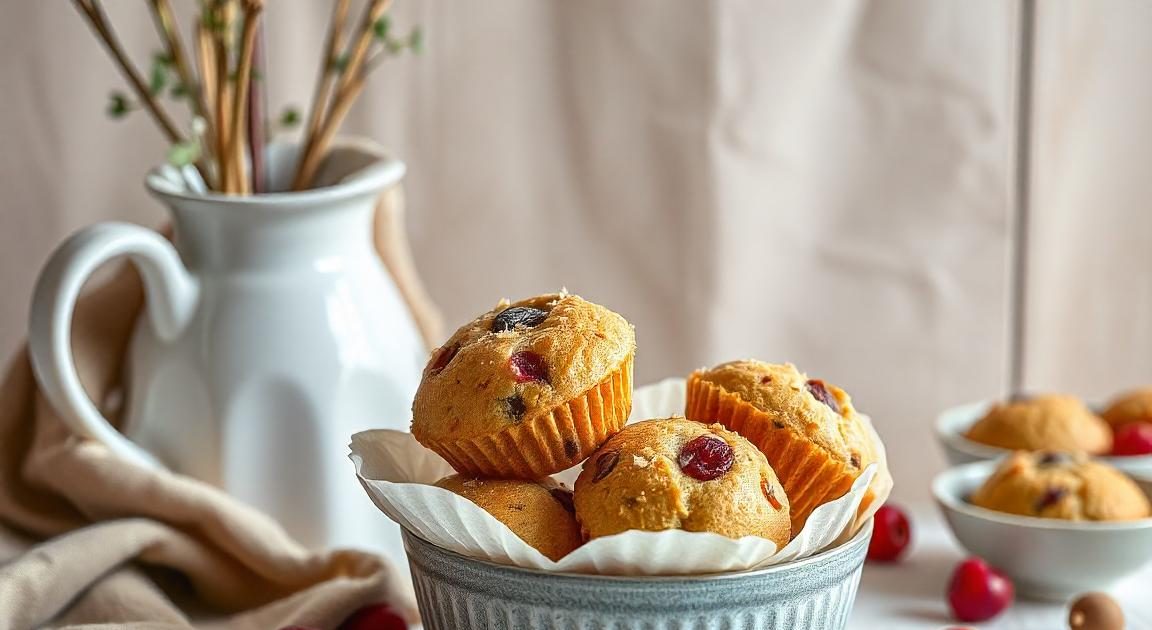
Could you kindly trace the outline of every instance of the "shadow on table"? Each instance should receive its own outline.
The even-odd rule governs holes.
[[[907,558],[896,564],[869,563],[865,565],[859,592],[877,600],[893,603],[885,612],[893,617],[907,620],[945,624],[953,622],[949,614],[945,594],[950,574],[960,557],[956,550],[931,547],[922,550],[913,549]]]

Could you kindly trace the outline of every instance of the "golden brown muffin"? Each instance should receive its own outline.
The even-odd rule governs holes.
[[[1095,461],[1080,453],[1074,454],[1017,451],[1001,463],[993,474],[970,498],[971,503],[983,508],[1020,515],[1080,521],[1109,521],[1138,519],[1152,516],[1152,510],[1148,498],[1132,480],[1111,466]]]
[[[452,475],[438,481],[435,485],[457,494],[475,503],[511,529],[517,536],[552,560],[559,560],[583,543],[579,527],[575,519],[571,492],[550,478],[533,481],[480,479]]]
[[[446,459],[456,471],[473,477],[536,479],[578,464],[625,424],[631,409],[631,379],[635,344],[633,327],[618,314],[573,295],[551,294],[499,306],[459,329],[431,358],[414,399],[412,431],[417,440]]]
[[[791,534],[788,499],[767,459],[747,440],[716,425],[708,426],[681,418],[670,418],[633,423],[611,438],[586,462],[573,488],[577,518],[586,536],[592,538],[633,530],[659,531],[673,528],[697,532],[711,531],[728,537],[759,536],[786,546]]]
[[[1124,393],[1113,400],[1102,414],[1103,419],[1115,428],[1131,423],[1142,422],[1152,423],[1152,387],[1147,387]]]
[[[1082,451],[1092,454],[1107,454],[1112,448],[1112,433],[1107,424],[1097,416],[1080,399],[1065,395],[1040,395],[993,405],[965,434],[968,439],[984,444],[1001,448],[1017,450],[1071,452]]]
[[[691,419],[703,422],[718,422],[748,439],[762,451],[780,478],[791,503],[792,530],[799,533],[812,511],[821,505],[844,495],[866,467],[877,460],[877,454],[867,429],[844,391],[821,380],[808,378],[791,364],[770,364],[754,360],[741,360],[721,364],[711,369],[694,372],[688,379],[686,415]],[[863,500],[864,507],[875,499],[870,489]]]

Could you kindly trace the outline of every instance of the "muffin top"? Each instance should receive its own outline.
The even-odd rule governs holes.
[[[1142,422],[1152,423],[1152,387],[1146,387],[1127,392],[1115,398],[1109,405],[1102,415],[1103,419],[1115,428],[1129,423]]]
[[[435,485],[457,494],[473,502],[509,527],[517,536],[552,560],[558,560],[582,544],[583,540],[573,512],[572,493],[550,478],[534,481],[480,479],[451,475],[438,481]]]
[[[1009,449],[1058,451],[1067,452],[1083,451],[1092,454],[1108,453],[1112,446],[1112,433],[1107,424],[1097,416],[1078,398],[1065,395],[1039,395],[994,405],[965,433],[968,439],[991,446]]]
[[[635,350],[634,328],[618,314],[571,294],[561,293],[536,297],[511,304],[505,302],[456,331],[449,340],[432,354],[414,399],[412,433],[420,440],[423,436],[468,439],[501,431],[513,425],[549,414],[551,410],[595,387],[622,364]]]
[[[1152,510],[1148,498],[1132,480],[1111,466],[1092,460],[1083,454],[1017,451],[1001,463],[993,474],[971,497],[971,503],[983,508],[1020,515],[1080,521],[1107,521],[1139,519],[1152,516]]]
[[[746,439],[717,425],[707,425],[677,417],[645,421],[626,426],[587,460],[575,484],[575,506],[578,520],[586,536],[592,538],[633,530],[664,530],[709,531],[733,538],[753,535],[771,539],[781,546],[789,542],[791,531],[788,500],[774,472],[763,454]]]
[[[876,459],[867,431],[852,404],[850,396],[840,388],[818,379],[811,379],[791,364],[771,364],[756,360],[747,359],[722,363],[710,369],[694,372],[690,378],[709,382],[736,396],[771,417],[776,428],[787,428],[796,433],[806,436],[811,442],[858,472]]]

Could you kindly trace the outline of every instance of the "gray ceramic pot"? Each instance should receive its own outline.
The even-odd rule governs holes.
[[[845,629],[857,589],[872,527],[870,521],[852,540],[840,546],[804,560],[750,572],[711,576],[634,578],[553,573],[510,567],[468,558],[434,546],[405,530],[403,535],[420,609],[426,630],[538,630],[554,628],[568,630],[838,630]]]

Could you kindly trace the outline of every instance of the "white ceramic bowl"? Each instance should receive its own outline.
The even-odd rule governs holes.
[[[967,499],[994,471],[997,461],[985,461],[957,466],[938,475],[933,483],[934,496],[957,541],[971,553],[983,558],[1014,579],[1018,594],[1035,598],[1063,600],[1079,592],[1105,589],[1118,580],[1137,571],[1152,560],[1152,518],[1125,522],[1078,522],[1011,515],[974,506]],[[1152,488],[1142,485],[1144,491],[1152,497]]]
[[[1009,453],[1009,450],[982,444],[968,439],[964,434],[977,420],[981,418],[995,401],[982,401],[949,408],[939,414],[936,424],[937,437],[951,465],[955,465],[1000,458]],[[1142,456],[1103,456],[1098,458],[1135,477],[1139,477],[1152,481],[1152,454]]]

